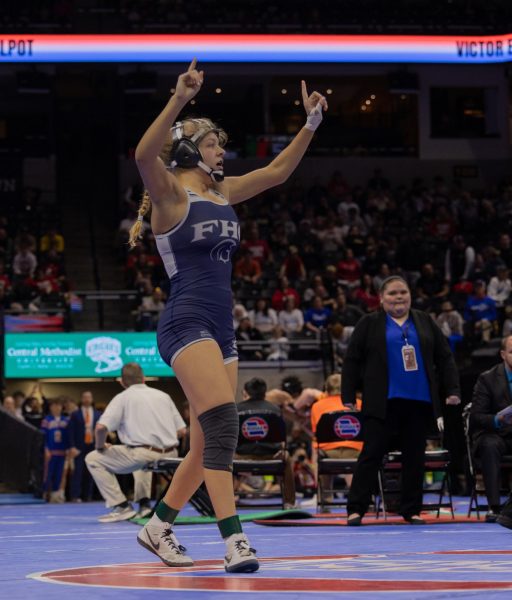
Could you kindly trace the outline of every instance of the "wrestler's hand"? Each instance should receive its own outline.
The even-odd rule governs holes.
[[[176,86],[175,97],[184,103],[188,102],[194,98],[201,88],[204,78],[204,71],[200,71],[196,70],[197,60],[195,57],[189,66],[187,71],[179,75]]]
[[[328,106],[326,98],[318,92],[314,91],[309,95],[307,91],[306,83],[303,79],[301,82],[303,103],[306,113],[308,116],[305,127],[314,132],[322,120],[322,111],[327,110]]]

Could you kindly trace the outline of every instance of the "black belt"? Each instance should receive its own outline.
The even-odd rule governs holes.
[[[148,445],[138,445],[136,446],[129,446],[132,448],[143,448],[156,452],[163,454],[171,451],[177,448],[178,447],[177,445],[164,448],[160,448]]]

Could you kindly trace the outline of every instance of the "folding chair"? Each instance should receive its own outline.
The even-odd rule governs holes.
[[[286,426],[282,416],[269,411],[247,411],[239,415],[239,432],[238,447],[248,443],[255,445],[255,452],[250,454],[251,458],[244,458],[240,454],[233,462],[233,474],[248,473],[254,475],[273,475],[279,477],[281,493],[281,502],[284,509],[284,491],[283,480],[286,464]],[[263,458],[259,459],[255,457],[259,451],[264,454],[265,444],[275,444],[280,446],[282,456],[277,458]],[[237,494],[241,499],[249,497],[270,497],[268,492],[256,490],[252,492],[244,492],[238,491]],[[268,506],[268,504],[255,503],[251,502],[251,506],[260,507]],[[257,450],[260,445],[261,450]]]
[[[172,477],[183,459],[181,458],[164,458],[148,463],[144,469],[162,475],[168,483],[164,490],[158,499],[156,505],[165,495],[172,480]],[[189,500],[192,505],[202,516],[214,516],[214,509],[204,483],[202,484]]]
[[[315,439],[318,444],[346,441],[362,441],[362,426],[361,413],[357,411],[333,411],[322,415],[317,425]],[[346,499],[336,498],[336,490],[331,488],[324,488],[321,475],[353,475],[358,458],[332,458],[326,455],[322,450],[318,449],[317,458],[318,491],[317,496],[317,509],[322,512],[326,506],[346,506]],[[326,496],[332,496],[333,500],[326,500]],[[381,482],[379,477],[379,489],[381,493]]]
[[[468,403],[464,408],[462,414],[467,454],[470,498],[467,516],[470,517],[472,512],[476,512],[478,520],[480,517],[480,511],[485,511],[489,510],[487,500],[483,503],[479,502],[479,496],[485,496],[485,488],[480,488],[477,484],[477,477],[482,475],[480,460],[474,456],[474,451],[472,442],[470,418],[472,403]],[[512,455],[502,455],[500,465],[502,471],[512,471]],[[501,492],[508,495],[510,492],[508,488],[501,487]]]
[[[438,519],[440,515],[441,508],[449,508],[453,519],[455,517],[454,513],[449,474],[449,468],[451,459],[449,451],[445,449],[439,449],[437,450],[426,450],[425,453],[424,463],[426,472],[433,472],[442,473],[441,484],[437,501],[433,502],[424,503],[422,507],[422,511],[429,511],[436,510]],[[383,491],[382,496],[382,506],[385,519],[386,517],[386,507],[389,513],[389,507],[394,498],[399,494],[399,485],[391,487],[390,481],[398,481],[402,470],[402,453],[399,451],[393,451],[386,454],[383,460],[382,473]],[[377,507],[377,517],[379,516],[380,504]],[[428,492],[432,490],[424,487],[423,491]]]

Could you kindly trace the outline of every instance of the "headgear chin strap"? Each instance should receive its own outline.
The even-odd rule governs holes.
[[[224,174],[223,170],[215,170],[210,167],[200,160],[199,162],[198,160],[197,166],[204,170],[211,178],[213,181],[218,182],[222,182],[224,179]]]
[[[203,162],[201,153],[197,145],[208,133],[213,132],[218,135],[219,130],[206,125],[207,121],[203,124],[203,119],[190,119],[204,125],[202,126],[190,137],[184,137],[184,121],[177,122],[171,129],[173,142],[170,154],[171,158],[170,168],[177,167],[187,169],[199,167],[208,174],[214,182],[222,182],[224,179],[224,173],[222,169],[218,170],[213,169]]]

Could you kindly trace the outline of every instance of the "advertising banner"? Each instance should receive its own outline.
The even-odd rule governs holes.
[[[97,332],[83,332],[79,333],[5,333],[4,372],[6,378],[99,378],[115,378],[120,376],[122,366],[130,361],[140,363],[145,375],[163,377],[174,376],[173,370],[163,362],[158,352],[155,332],[127,333]]]

